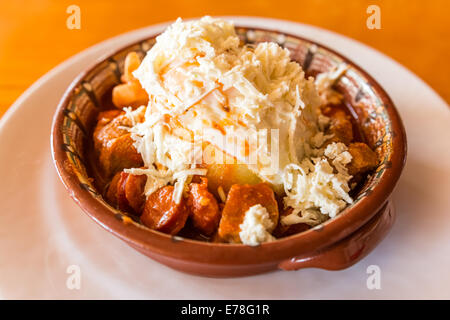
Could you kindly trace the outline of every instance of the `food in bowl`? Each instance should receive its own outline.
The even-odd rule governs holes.
[[[205,17],[199,20],[186,22],[178,20],[159,36],[142,61],[135,52],[127,54],[121,83],[112,90],[113,107],[99,113],[92,137],[91,169],[97,189],[102,191],[108,203],[134,217],[147,227],[165,233],[203,241],[252,245],[268,242],[307,230],[337,216],[353,200],[353,196],[379,162],[377,154],[366,144],[363,132],[357,125],[350,107],[332,85],[347,71],[345,63],[328,72],[312,76],[305,75],[300,65],[291,59],[291,53],[276,43],[243,44],[236,34],[233,24],[224,20]]]

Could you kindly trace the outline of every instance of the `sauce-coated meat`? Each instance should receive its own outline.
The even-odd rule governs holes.
[[[114,176],[107,187],[105,197],[109,204],[116,206],[118,205],[117,197],[118,189],[118,184],[121,177],[121,172],[117,172]]]
[[[172,199],[174,188],[173,186],[166,186],[154,192],[147,198],[141,218],[142,223],[149,228],[173,235],[177,234],[184,226],[188,217],[189,213],[187,208],[185,198],[181,199],[180,203],[175,203]]]
[[[99,120],[93,134],[94,140],[94,148],[98,156],[98,163],[101,170],[105,177],[110,177],[125,168],[139,167],[143,165],[142,157],[133,146],[134,142],[129,132],[124,127],[132,125],[129,120],[123,113],[120,113],[112,119],[111,115],[115,114],[110,111],[99,113]]]
[[[146,198],[144,192],[147,179],[147,175],[136,175],[124,173],[128,176],[124,178],[124,183],[123,181],[124,188],[123,188],[126,201],[127,201],[127,205],[133,209],[135,213],[140,214],[142,213]]]
[[[352,143],[348,146],[348,150],[352,157],[352,161],[349,163],[348,168],[349,174],[356,176],[361,175],[375,168],[378,164],[378,158],[376,153],[370,149],[368,145],[364,143],[356,142]]]
[[[187,204],[194,227],[206,235],[212,235],[217,229],[221,215],[219,210],[219,206],[213,194],[208,191],[208,180],[205,178],[201,178],[201,183],[191,183],[188,197]]]
[[[131,211],[139,216],[142,213],[145,202],[145,196],[144,191],[147,178],[145,175],[135,175],[123,172],[118,172],[111,181],[106,194],[106,199],[112,204],[116,206],[121,210],[126,211]]]
[[[333,138],[331,138],[330,142],[341,142],[347,145],[352,141],[354,137],[353,132],[353,126],[351,120],[351,116],[346,113],[345,111],[340,108],[333,106],[327,106],[322,109],[323,114],[330,118],[330,124],[326,134],[334,134]]]
[[[269,214],[270,219],[274,222],[274,226],[277,226],[279,215],[277,202],[275,198],[273,190],[265,182],[253,185],[234,185],[230,188],[220,222],[218,232],[218,236],[222,239],[226,241],[238,243],[241,242],[239,234],[240,230],[240,225],[243,221],[247,210],[254,205],[259,204],[266,208]]]

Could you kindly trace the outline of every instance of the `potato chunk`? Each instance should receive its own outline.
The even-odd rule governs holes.
[[[213,164],[208,166],[207,167],[207,172],[206,176],[208,180],[208,187],[211,192],[218,197],[220,197],[217,191],[219,187],[222,187],[226,195],[229,191],[232,185],[237,184],[254,184],[261,183],[261,179],[254,173],[244,164]]]
[[[220,222],[218,232],[218,236],[222,239],[229,242],[239,243],[241,242],[239,234],[240,230],[240,225],[243,221],[247,210],[254,205],[259,204],[266,208],[272,221],[274,222],[274,226],[277,226],[279,215],[277,202],[275,198],[273,190],[265,183],[260,183],[253,185],[241,185],[235,184],[230,188]],[[267,230],[270,232],[273,230]]]
[[[206,177],[208,180],[208,188],[217,198],[221,198],[218,192],[219,186],[223,190],[226,196],[232,185],[237,184],[255,184],[263,182],[246,164],[238,163],[235,158],[230,156],[218,148],[210,144],[204,152],[203,155],[203,162],[202,167],[207,169]]]

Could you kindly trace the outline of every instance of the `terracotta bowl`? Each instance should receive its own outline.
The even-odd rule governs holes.
[[[151,35],[108,56],[78,76],[66,91],[55,113],[51,134],[53,159],[60,178],[72,198],[93,220],[137,250],[151,258],[180,271],[206,276],[223,277],[250,275],[278,269],[291,270],[312,267],[334,270],[347,268],[365,256],[382,240],[394,221],[394,212],[389,197],[400,176],[406,157],[406,136],[401,120],[390,98],[375,80],[363,70],[341,55],[321,45],[299,37],[275,31],[237,27],[237,33],[245,43],[255,43],[265,41],[274,41],[289,49],[293,59],[299,62],[307,74],[314,75],[325,71],[342,62],[347,63],[350,67],[337,83],[337,88],[355,111],[360,127],[368,143],[379,155],[380,163],[375,172],[371,174],[351,205],[335,218],[305,232],[253,247],[240,244],[222,244],[202,242],[164,234],[150,229],[133,220],[124,212],[119,211],[109,205],[95,188],[85,166],[88,138],[90,140],[97,113],[110,103],[112,88],[119,83],[126,55],[131,51],[136,51],[142,58],[155,42],[156,35]]]

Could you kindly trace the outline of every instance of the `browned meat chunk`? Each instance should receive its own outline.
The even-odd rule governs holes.
[[[110,122],[115,118],[120,115],[123,114],[123,111],[114,109],[112,110],[108,110],[100,112],[97,117],[97,125],[96,129],[98,130],[103,127]]]
[[[341,142],[347,145],[353,140],[353,129],[351,121],[351,116],[341,109],[336,107],[331,106],[327,106],[321,111],[325,116],[330,117],[330,125],[327,131],[327,134],[334,134],[334,137],[330,139],[330,142]]]
[[[109,204],[114,205],[112,206],[117,206],[118,202],[117,197],[119,180],[120,180],[122,172],[117,172],[114,176],[107,187],[105,197]]]
[[[147,178],[145,175],[135,175],[122,172],[118,172],[113,178],[108,188],[106,195],[106,199],[112,204],[117,206],[120,210],[127,211],[131,211],[139,215],[142,213],[145,202],[145,196],[144,191]]]
[[[378,158],[376,153],[369,148],[367,144],[358,142],[349,145],[348,148],[349,153],[352,155],[352,160],[348,166],[348,171],[350,175],[356,176],[361,175],[375,168],[378,164]]]
[[[265,182],[253,185],[234,185],[230,188],[220,222],[217,236],[226,241],[238,243],[241,242],[239,234],[240,230],[240,225],[243,221],[247,210],[253,206],[259,204],[266,208],[272,221],[277,225],[279,216],[277,202],[275,198],[273,190]]]
[[[129,132],[124,127],[132,125],[129,120],[122,112],[117,117],[111,118],[114,113],[110,111],[106,111],[106,113],[102,112],[99,116],[99,120],[93,134],[94,140],[94,147],[98,157],[100,168],[105,177],[110,177],[125,168],[139,167],[143,165],[142,158],[133,145],[134,142]]]
[[[141,220],[143,224],[152,229],[173,235],[177,234],[184,226],[189,214],[184,198],[181,199],[180,203],[175,203],[172,199],[174,188],[173,186],[167,186],[158,190],[149,196],[145,204],[143,213],[141,217]]]
[[[208,181],[206,178],[202,178],[200,183],[191,183],[189,195],[187,200],[187,204],[194,227],[201,231],[204,235],[210,235],[214,233],[218,226],[220,218],[220,213],[217,201],[213,195],[208,190]]]
[[[145,203],[145,196],[144,192],[147,179],[147,175],[137,175],[129,174],[125,173],[126,177],[122,178],[126,181],[123,182],[124,188],[123,188],[126,201],[127,201],[127,205],[133,209],[135,213],[141,214]]]
[[[210,242],[217,243],[226,243],[226,241],[225,241],[221,238],[220,237],[218,233],[219,232],[217,232],[213,234],[210,240]]]

